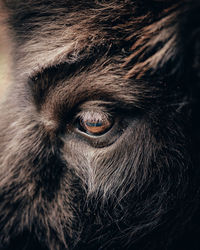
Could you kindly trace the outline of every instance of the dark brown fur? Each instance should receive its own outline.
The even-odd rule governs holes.
[[[200,8],[198,1],[79,1],[60,0],[56,1],[8,1],[4,0],[1,13],[7,13],[5,21],[9,31],[13,46],[13,74],[14,78],[7,96],[0,106],[0,248],[8,250],[15,249],[36,249],[41,250],[80,249],[195,250],[200,248],[198,240],[199,226],[199,155],[199,125],[198,121],[199,103],[199,43],[198,30],[200,26],[198,12]],[[103,112],[114,118],[114,125],[105,135],[94,137],[89,136],[79,131],[76,118],[81,111],[92,110]]]

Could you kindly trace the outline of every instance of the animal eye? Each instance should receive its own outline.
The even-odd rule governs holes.
[[[110,118],[106,115],[105,114],[92,111],[87,111],[80,116],[79,123],[79,128],[84,132],[90,135],[95,135],[95,136],[104,134],[105,133],[111,128],[112,124],[112,122]]]

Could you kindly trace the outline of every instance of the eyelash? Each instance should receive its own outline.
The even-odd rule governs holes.
[[[81,105],[79,108],[74,111],[75,114],[67,125],[67,129],[66,138],[73,138],[79,140],[84,141],[93,147],[98,148],[107,147],[114,143],[122,134],[126,128],[127,124],[126,120],[122,114],[113,109],[113,106],[109,105],[108,106],[104,105],[94,105],[94,102],[90,104],[89,103]],[[88,119],[92,119],[92,122],[96,124],[106,120],[108,123],[105,124],[108,125],[102,129],[104,130],[92,133],[84,126]]]
[[[78,128],[80,131],[85,133],[90,136],[99,136],[104,134],[110,130],[113,124],[113,119],[105,113],[96,111],[87,111],[80,114],[79,113],[78,120]]]

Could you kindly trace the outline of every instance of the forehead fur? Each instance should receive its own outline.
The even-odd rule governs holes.
[[[100,58],[98,53],[103,51],[105,57],[109,52],[121,55],[121,62],[128,71],[125,76],[129,78],[135,76],[140,77],[150,70],[154,72],[159,69],[164,67],[168,62],[179,64],[177,60],[177,52],[178,37],[177,32],[178,26],[178,22],[186,8],[182,1],[152,1],[148,4],[144,1],[62,1],[49,1],[49,4],[41,1],[32,1],[30,0],[25,2],[21,1],[5,1],[9,9],[10,16],[9,21],[10,25],[15,32],[17,52],[16,57],[18,68],[18,73],[23,71],[23,76],[29,76],[45,67],[65,62],[76,62],[89,55]]]

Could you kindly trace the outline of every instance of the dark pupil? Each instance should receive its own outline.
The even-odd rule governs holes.
[[[101,122],[95,123],[86,122],[86,125],[90,127],[101,127],[102,125],[102,123]]]

